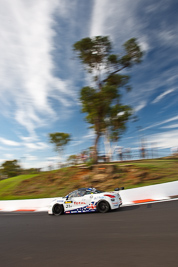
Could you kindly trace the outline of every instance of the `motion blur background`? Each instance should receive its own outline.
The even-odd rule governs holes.
[[[32,0],[28,1],[18,0],[0,0],[0,132],[0,165],[3,161],[18,159],[24,168],[46,168],[50,165],[54,169],[59,161],[64,161],[72,154],[80,154],[84,150],[93,145],[94,139],[94,133],[84,121],[84,114],[80,113],[79,90],[90,83],[90,79],[72,51],[72,45],[82,38],[89,36],[106,35],[110,37],[116,53],[122,53],[121,48],[123,43],[133,37],[137,39],[144,53],[143,62],[132,69],[122,72],[131,76],[130,83],[133,90],[129,93],[123,92],[123,103],[132,106],[138,121],[128,123],[128,128],[117,144],[113,147],[113,160],[119,159],[119,151],[129,153],[133,160],[141,157],[140,151],[143,146],[146,152],[145,157],[162,157],[178,151],[178,75],[178,55],[177,51],[178,35],[178,18],[177,14],[178,2],[173,0],[143,0],[111,0],[82,1],[78,0]],[[69,132],[72,136],[72,140],[67,147],[62,159],[54,152],[52,147],[49,143],[48,136],[50,132]],[[100,155],[105,155],[104,139],[101,139],[99,149]]]

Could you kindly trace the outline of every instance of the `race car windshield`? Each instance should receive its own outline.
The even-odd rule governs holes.
[[[103,191],[98,190],[94,188],[90,190],[88,190],[87,189],[86,194],[92,194],[103,193]]]
[[[70,198],[75,197],[80,197],[85,195],[86,189],[79,189],[77,190],[76,190],[68,194],[69,199]]]
[[[92,194],[104,193],[103,192],[103,191],[98,190],[94,188],[81,188],[72,192],[67,195],[69,199],[70,198],[77,197],[81,197],[85,195]]]

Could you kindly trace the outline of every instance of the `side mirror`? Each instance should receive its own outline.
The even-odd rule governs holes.
[[[68,194],[66,197],[66,200],[68,200],[69,196]]]

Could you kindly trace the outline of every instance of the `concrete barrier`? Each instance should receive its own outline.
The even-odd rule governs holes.
[[[137,188],[124,190],[120,191],[120,195],[121,195],[123,201],[123,205],[130,205],[154,201],[169,199],[178,197],[178,181],[174,181],[176,182],[172,182],[161,184],[148,186]],[[0,201],[0,211],[47,211],[50,203],[54,198],[44,198],[43,199],[39,199],[17,200],[12,200]]]
[[[54,198],[45,198],[41,199],[36,199],[18,200],[10,200],[0,201],[0,210],[3,211],[47,211],[50,203]]]
[[[120,191],[120,194],[124,205],[130,204],[134,204],[146,202],[155,201],[166,199],[175,198],[177,197],[178,199],[178,181],[173,181],[175,182],[171,182],[160,184],[154,185],[141,187],[137,188]]]

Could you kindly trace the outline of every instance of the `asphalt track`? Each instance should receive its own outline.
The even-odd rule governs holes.
[[[91,214],[77,214],[57,216],[50,216],[43,212],[37,213],[24,213],[16,212],[10,213],[0,212],[0,267],[7,267],[11,266],[20,267],[36,266],[41,267],[52,266],[74,266],[89,266],[106,267],[114,266],[141,267],[178,266],[178,200],[174,201],[123,207],[120,210],[104,214],[95,213]]]

